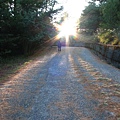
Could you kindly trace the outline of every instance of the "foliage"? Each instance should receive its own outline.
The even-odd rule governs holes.
[[[103,3],[107,1],[108,0],[92,0],[93,2],[100,1],[98,2]]]
[[[52,24],[51,25],[52,15],[56,14],[63,8],[54,9],[54,7],[57,3],[57,1],[55,0],[4,0],[0,0],[0,55],[6,55],[6,51],[8,55],[8,53],[15,54],[30,54],[42,43],[50,37],[52,37],[55,30]]]
[[[101,43],[108,44],[113,44],[114,45],[118,43],[118,38],[114,32],[115,31],[109,30],[104,30],[98,34],[98,37]]]
[[[120,1],[118,0],[108,0],[107,2],[101,5],[101,10],[102,18],[101,25],[100,25],[102,29],[104,29],[114,31],[114,35],[116,36],[111,43],[112,44],[119,44],[120,36],[120,6],[119,8],[120,4]]]
[[[82,17],[80,19],[80,29],[83,29],[86,33],[86,31],[88,32],[92,31],[92,35],[97,33],[100,41],[101,42],[107,44],[119,44],[120,42],[120,6],[120,1],[118,0],[92,0],[89,4],[85,9],[83,12]],[[112,38],[111,34],[115,34],[113,36]],[[112,32],[112,33],[110,32],[111,30]],[[99,5],[98,3],[99,1]]]
[[[77,40],[78,42],[81,41],[87,43],[91,42],[94,43],[96,42],[94,38],[94,35],[86,34],[81,33],[78,35],[79,39]]]
[[[99,23],[100,17],[99,7],[95,5],[96,4],[92,2],[88,5],[90,6],[87,6],[85,10],[84,10],[81,18],[80,19],[80,29],[83,29],[87,32],[93,34],[95,31],[96,33],[97,28],[99,27]]]
[[[103,24],[102,25],[104,26],[101,26],[107,29],[114,29],[118,30],[119,29],[120,31],[120,6],[119,8],[120,4],[120,1],[118,0],[108,0],[107,3],[106,3],[101,6],[102,10],[101,9],[103,18]]]

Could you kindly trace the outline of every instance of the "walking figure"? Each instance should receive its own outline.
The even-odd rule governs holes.
[[[59,39],[57,43],[58,49],[58,51],[61,51],[61,43]]]

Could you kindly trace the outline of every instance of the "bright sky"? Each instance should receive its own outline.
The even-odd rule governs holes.
[[[61,31],[59,35],[59,37],[64,36],[75,35],[76,31],[76,27],[78,19],[79,19],[82,12],[85,8],[85,6],[87,6],[89,1],[91,0],[56,0],[59,1],[57,2],[61,4],[59,5],[64,7],[64,9],[62,13],[66,12],[66,14],[67,12],[69,17],[65,19],[65,21],[61,24],[63,25],[59,26],[59,30]],[[63,16],[60,15],[57,16],[58,18]]]
[[[82,12],[83,9],[84,11],[85,6],[87,6],[89,0],[57,0],[62,6],[63,4],[64,9],[65,10],[63,11],[68,13],[70,17],[75,18],[79,18]]]

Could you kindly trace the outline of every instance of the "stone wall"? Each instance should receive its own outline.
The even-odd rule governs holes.
[[[88,42],[85,46],[93,50],[95,53],[96,54],[100,57],[104,59],[109,63],[117,67],[118,68],[120,68],[120,46],[116,46],[108,45],[97,44],[89,43],[88,45]]]

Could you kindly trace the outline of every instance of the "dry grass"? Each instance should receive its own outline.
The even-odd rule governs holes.
[[[9,80],[10,80],[10,78],[18,73],[22,70],[28,65],[37,59],[42,56],[46,53],[47,53],[48,49],[49,48],[45,48],[43,49],[41,51],[41,49],[34,54],[34,55],[27,57],[23,56],[11,57],[4,59],[1,60],[0,65],[0,84],[1,84]]]

